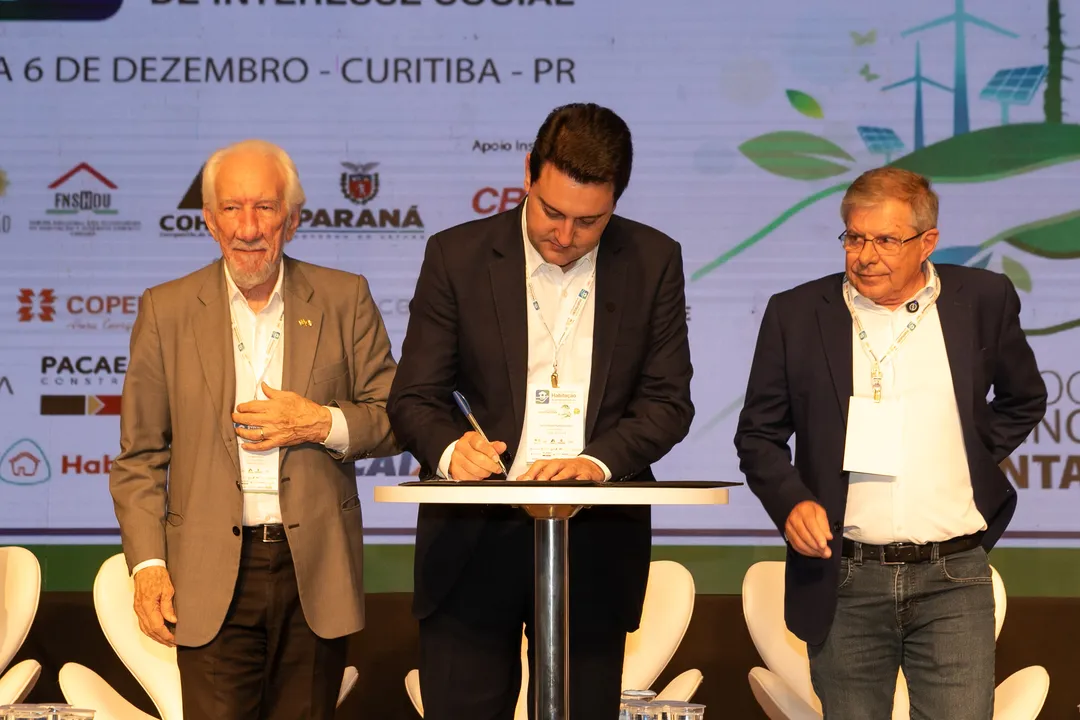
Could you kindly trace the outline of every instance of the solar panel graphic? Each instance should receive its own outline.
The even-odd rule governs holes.
[[[1026,105],[1031,102],[1039,86],[1045,78],[1047,73],[1047,65],[1033,66],[998,70],[980,93],[980,99],[1012,104]]]
[[[1010,105],[1029,105],[1046,76],[1049,68],[1045,65],[1001,69],[996,72],[980,93],[980,99],[999,103],[1002,108],[1002,124],[1008,124],[1009,110]]]
[[[866,126],[858,126],[857,130],[868,150],[872,153],[886,156],[886,163],[890,162],[893,154],[904,149],[904,144],[893,130],[889,128]]]

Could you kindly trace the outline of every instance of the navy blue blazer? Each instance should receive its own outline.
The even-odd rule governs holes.
[[[842,294],[843,274],[834,274],[772,296],[764,313],[735,441],[743,474],[781,533],[792,509],[801,501],[814,500],[825,508],[833,534],[831,559],[802,556],[787,545],[785,617],[789,629],[807,643],[818,644],[826,638],[835,613],[844,515],[847,501],[848,474],[842,470],[849,396],[853,393],[852,322]],[[989,524],[982,543],[988,551],[997,542],[1014,514],[1017,494],[999,467],[1044,416],[1047,394],[1037,363],[1019,323],[1020,301],[1010,280],[997,272],[949,265],[937,265],[942,288],[937,304],[964,438],[976,506]],[[797,441],[793,464],[788,442],[793,433]],[[986,399],[992,387],[993,400]]]

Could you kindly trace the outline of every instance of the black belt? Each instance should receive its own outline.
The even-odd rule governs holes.
[[[938,558],[970,550],[980,545],[982,537],[982,532],[936,543],[919,544],[909,543],[894,543],[886,545],[870,545],[843,538],[842,545],[842,557],[855,558],[857,547],[861,548],[861,560],[866,561],[879,561],[885,564],[916,563],[923,563],[932,561],[935,545],[938,551]]]
[[[286,542],[287,538],[283,524],[278,523],[276,524],[265,524],[253,526],[244,526],[243,533],[245,539],[268,543]]]

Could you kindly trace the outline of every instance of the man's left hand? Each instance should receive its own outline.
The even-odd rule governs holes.
[[[575,458],[540,460],[534,462],[517,480],[538,480],[542,481],[575,479],[597,481],[605,481],[605,475],[602,469],[595,463],[587,458],[575,457]]]
[[[262,388],[268,400],[255,400],[239,404],[232,416],[233,423],[249,427],[236,427],[236,435],[245,441],[244,448],[249,451],[264,451],[279,447],[292,446],[307,442],[320,443],[329,435],[332,418],[328,409],[293,392],[273,389],[264,382]]]

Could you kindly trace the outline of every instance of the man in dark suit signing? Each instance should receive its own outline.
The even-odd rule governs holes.
[[[517,209],[440,232],[430,239],[411,307],[410,321],[388,407],[395,434],[421,462],[422,476],[472,481],[502,475],[501,460],[510,480],[590,479],[595,481],[654,480],[650,467],[687,434],[693,414],[682,261],[679,244],[656,230],[612,214],[631,174],[632,144],[629,128],[612,110],[581,103],[555,109],[544,122],[525,164],[526,199]],[[512,720],[521,682],[519,661],[522,623],[531,639],[533,614],[533,527],[525,512],[514,508],[422,505],[418,515],[414,611],[420,622],[420,683],[427,720]],[[610,507],[583,511],[570,522],[570,715],[579,718],[616,717],[626,634],[638,626],[650,562],[651,530],[649,508]],[[473,432],[451,399],[453,390],[462,391],[491,444]]]
[[[119,454],[109,477],[125,555],[134,577],[136,612],[143,632],[161,643],[176,646],[186,720],[309,720],[332,718],[345,664],[346,636],[364,627],[363,529],[353,460],[398,452],[384,408],[395,366],[385,328],[363,277],[297,261],[282,255],[297,228],[305,197],[294,165],[284,149],[253,139],[214,152],[203,170],[204,217],[223,257],[194,273],[145,291],[131,338],[131,355],[124,387]]]
[[[828,720],[890,717],[898,667],[903,669],[909,687],[912,719],[989,720],[993,713],[995,636],[993,591],[987,553],[1001,537],[1014,512],[1018,496],[998,466],[1023,440],[1045,414],[1046,390],[1020,324],[1018,295],[1007,277],[985,270],[933,264],[928,260],[937,243],[938,198],[925,178],[902,169],[883,168],[866,172],[850,186],[841,204],[846,270],[774,296],[765,310],[735,443],[748,483],[788,542],[784,612],[789,629],[808,643],[813,685]],[[793,466],[788,442],[793,433],[797,442]]]

